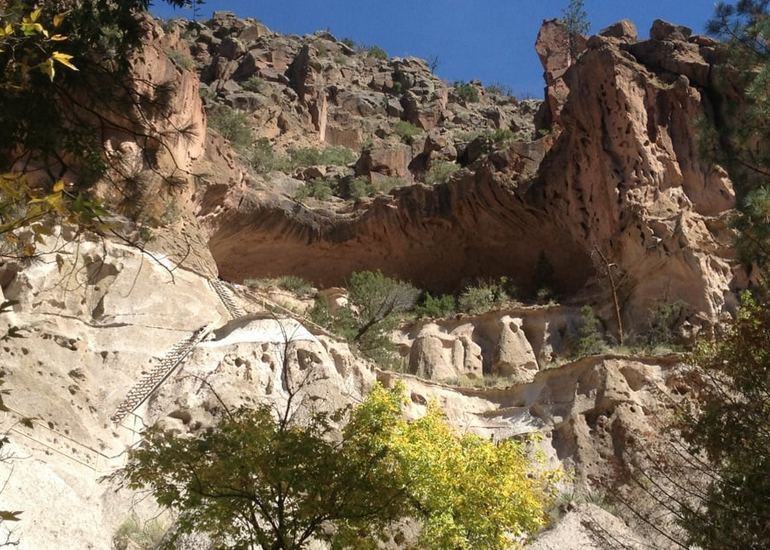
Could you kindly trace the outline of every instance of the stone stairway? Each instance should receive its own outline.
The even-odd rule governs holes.
[[[152,367],[131,389],[110,419],[115,423],[120,423],[124,417],[138,408],[172,373],[185,359],[199,342],[211,331],[211,327],[207,325],[197,330],[189,337],[174,345],[161,360],[158,364]]]
[[[247,311],[237,304],[235,297],[232,292],[224,282],[217,278],[212,278],[208,280],[210,285],[218,296],[220,300],[224,305],[230,315],[233,319],[237,319],[246,315]]]

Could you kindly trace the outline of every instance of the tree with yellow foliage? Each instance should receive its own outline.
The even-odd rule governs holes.
[[[133,451],[122,474],[132,489],[150,488],[159,503],[178,513],[174,534],[165,539],[170,548],[178,536],[188,533],[206,533],[217,548],[301,549],[314,539],[327,541],[335,548],[371,548],[396,521],[412,517],[420,523],[419,547],[441,549],[503,549],[522,542],[546,524],[545,510],[551,500],[554,476],[530,458],[526,443],[508,440],[497,443],[470,434],[460,435],[448,425],[440,409],[432,404],[422,418],[411,422],[404,418],[405,390],[401,385],[389,390],[377,385],[364,402],[351,411],[345,409],[329,414],[314,414],[308,423],[295,423],[268,406],[228,411],[217,426],[189,437],[156,427],[149,429],[143,446]],[[332,426],[347,416],[347,423],[338,433]]]

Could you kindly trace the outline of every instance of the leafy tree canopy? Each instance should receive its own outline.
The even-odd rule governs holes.
[[[709,463],[709,482],[697,506],[684,506],[680,511],[681,522],[689,537],[688,543],[705,549],[730,548],[753,549],[766,548],[770,535],[770,480],[766,474],[770,463],[770,308],[745,294],[739,314],[725,336],[715,343],[701,343],[693,361],[706,369],[708,383],[688,414],[684,415],[679,427],[693,457],[705,454]]]
[[[393,346],[388,333],[395,328],[403,313],[412,309],[415,305],[419,296],[419,291],[409,283],[397,280],[386,276],[379,271],[353,272],[348,282],[348,292],[349,306],[337,309],[333,313],[323,297],[318,298],[311,314],[314,321],[336,332],[345,338],[367,357],[385,365],[393,360]]]
[[[459,436],[447,425],[440,410],[433,405],[421,419],[411,422],[403,418],[404,387],[387,390],[377,385],[367,399],[352,411],[340,410],[330,414],[316,414],[304,425],[275,418],[270,407],[242,408],[227,415],[218,425],[195,436],[183,436],[155,427],[148,431],[145,445],[131,453],[123,474],[132,488],[150,487],[160,504],[179,512],[175,536],[195,532],[207,533],[218,548],[296,549],[305,547],[312,539],[329,541],[333,548],[371,548],[393,522],[410,516],[421,522],[420,548],[507,548],[541,528],[546,522],[544,511],[552,496],[553,473],[540,470],[530,461],[524,444],[509,440],[496,444],[473,435]],[[347,416],[348,421],[340,433],[332,425]]]

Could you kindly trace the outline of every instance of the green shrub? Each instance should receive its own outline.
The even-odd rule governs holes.
[[[467,103],[475,103],[480,101],[480,96],[477,87],[472,84],[460,81],[455,83],[454,88],[455,93],[464,101]]]
[[[411,143],[415,137],[423,133],[421,129],[415,125],[405,120],[400,120],[393,125],[394,133],[400,137],[404,142]]]
[[[555,285],[555,271],[552,264],[546,255],[544,251],[541,251],[538,256],[533,275],[533,286],[537,289],[536,294],[537,301],[541,303],[548,301],[554,297],[553,289]]]
[[[266,288],[267,284],[265,279],[253,278],[245,278],[242,282],[243,285],[252,288],[259,288],[257,289]]]
[[[348,282],[349,298],[356,324],[356,333],[353,339],[354,345],[366,356],[373,360],[380,362],[393,357],[395,349],[388,334],[398,325],[401,314],[412,309],[416,302],[419,292],[411,284],[388,277],[378,271],[353,272]]]
[[[319,200],[328,200],[334,193],[334,188],[336,184],[334,181],[325,179],[315,179],[308,182],[296,192],[294,198],[298,200],[309,198],[313,198]]]
[[[168,48],[164,51],[171,61],[179,67],[185,70],[193,70],[195,67],[195,63],[193,59],[189,56],[180,51]]]
[[[489,133],[488,136],[491,141],[496,144],[502,144],[510,142],[515,140],[516,136],[513,131],[507,128],[499,128]]]
[[[322,149],[308,148],[308,147],[290,150],[289,154],[292,167],[296,168],[312,166],[325,165],[345,166],[352,163],[357,159],[357,155],[354,151],[342,146],[335,146]]]
[[[364,177],[359,177],[350,179],[347,185],[347,196],[343,198],[357,200],[370,195],[373,193],[374,189],[372,185],[368,179]]]
[[[385,50],[378,46],[372,46],[368,48],[367,55],[370,57],[381,60],[388,60],[388,55]]]
[[[314,43],[314,44],[319,57],[323,57],[327,56],[329,51],[327,46],[324,42],[323,40],[319,40]]]
[[[160,216],[160,223],[165,226],[174,224],[180,220],[183,212],[180,210],[178,201],[173,198],[164,199],[163,207],[163,211]]]
[[[374,192],[386,194],[390,192],[391,190],[408,185],[410,184],[402,178],[396,177],[386,177],[377,179],[373,185]]]
[[[425,183],[429,185],[436,185],[448,182],[451,176],[460,169],[460,166],[453,162],[443,161],[433,162],[429,170],[425,175]]]
[[[507,97],[513,97],[514,95],[512,88],[510,86],[500,83],[492,83],[486,87],[486,91],[491,94]]]
[[[202,84],[199,89],[199,96],[203,99],[204,103],[209,103],[213,101],[217,96],[216,92],[209,87]]]
[[[275,285],[279,288],[296,294],[303,297],[312,295],[315,290],[311,283],[301,277],[292,275],[285,275],[287,276],[282,276],[275,279]]]
[[[540,304],[547,304],[554,303],[555,295],[553,291],[550,287],[546,286],[542,286],[536,290],[535,296],[536,302]]]
[[[460,143],[467,144],[473,141],[478,138],[486,135],[488,133],[485,131],[475,131],[461,131],[454,134],[454,139],[455,143]]]
[[[289,164],[289,159],[275,152],[271,143],[267,138],[260,138],[246,151],[245,155],[250,166],[258,173],[267,173],[277,171],[287,171],[290,169]]]
[[[333,313],[326,297],[321,295],[317,295],[313,307],[309,310],[308,315],[311,321],[338,335],[347,341],[352,342],[357,332],[355,320],[352,310],[346,307],[339,307]]]
[[[415,309],[415,314],[421,318],[425,317],[438,319],[448,317],[454,314],[456,309],[456,301],[454,296],[445,294],[433,297],[430,293],[426,293],[422,302]]]
[[[494,151],[494,145],[504,145],[517,139],[518,135],[508,128],[499,128],[501,129],[477,131],[460,132],[456,134],[456,143],[470,144],[472,142],[478,140],[483,140],[481,144],[482,150],[485,155]]]
[[[395,188],[407,185],[406,181],[400,178],[394,177],[387,177],[378,179],[373,183],[366,177],[359,177],[355,178],[347,177],[339,181],[334,188],[336,195],[347,200],[356,200],[379,193],[386,193]]]
[[[245,81],[241,83],[241,87],[245,90],[252,92],[259,93],[263,92],[266,84],[264,80],[258,76],[254,75]]]
[[[208,125],[219,133],[230,142],[236,151],[243,153],[252,145],[253,136],[252,131],[249,125],[249,119],[247,113],[222,105],[218,105],[211,108],[208,112]]]
[[[350,306],[337,308],[333,313],[325,297],[319,295],[309,313],[309,319],[344,338],[355,349],[384,368],[399,369],[403,367],[403,360],[398,355],[389,335],[397,326],[403,313],[410,310],[414,307],[419,292],[411,284],[390,278],[377,271],[364,271],[351,274],[348,284]]]
[[[649,350],[659,347],[672,348],[676,347],[679,342],[680,338],[678,331],[686,317],[688,306],[685,302],[678,300],[672,303],[661,301],[650,309],[646,328],[642,334],[639,343]]]
[[[591,306],[586,305],[581,308],[580,313],[581,317],[577,327],[576,338],[572,356],[578,358],[598,354],[606,351],[607,347],[602,331],[601,322],[595,314]]]
[[[464,312],[474,314],[480,314],[500,307],[506,302],[510,300],[515,291],[510,282],[506,277],[502,277],[498,282],[484,282],[471,286],[465,288],[460,295],[458,301],[458,309]]]
[[[457,378],[444,381],[447,385],[450,385],[465,388],[506,388],[511,386],[511,380],[509,376],[493,375],[485,375],[479,378],[474,376],[463,375]]]
[[[353,40],[349,38],[342,38],[341,43],[352,49],[356,49],[356,42]]]

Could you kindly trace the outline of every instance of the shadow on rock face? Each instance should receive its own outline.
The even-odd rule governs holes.
[[[433,291],[454,291],[473,279],[509,276],[518,288],[526,292],[537,290],[537,263],[544,256],[553,267],[553,285],[557,291],[570,294],[581,288],[593,271],[590,257],[559,225],[559,221],[527,206],[519,196],[516,185],[488,168],[436,187],[415,186],[399,190],[392,196],[378,197],[366,207],[351,214],[340,214],[307,208],[287,199],[256,203],[228,211],[220,218],[209,244],[222,276],[231,281],[289,274],[300,276],[324,287],[344,284],[351,272],[363,270],[377,270]]]

